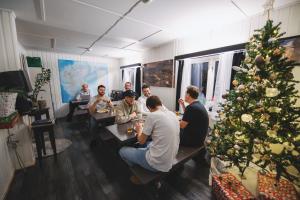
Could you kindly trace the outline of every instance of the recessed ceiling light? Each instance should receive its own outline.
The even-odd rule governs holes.
[[[142,0],[143,3],[151,3],[153,1],[151,0]]]

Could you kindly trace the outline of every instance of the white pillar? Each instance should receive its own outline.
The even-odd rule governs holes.
[[[0,8],[0,72],[7,71],[20,70],[21,68],[20,62],[20,58],[18,46],[17,34],[15,21],[16,17],[13,11],[12,10],[4,9]]]

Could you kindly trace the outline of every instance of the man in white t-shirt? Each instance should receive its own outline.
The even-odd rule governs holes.
[[[147,117],[143,128],[141,123],[137,123],[135,128],[137,133],[137,138],[138,142],[142,145],[147,144],[145,148],[124,147],[120,149],[119,153],[122,159],[126,162],[131,166],[135,164],[139,165],[144,168],[151,171],[156,171],[167,172],[171,169],[175,159],[176,154],[178,153],[179,143],[179,124],[178,120],[176,116],[173,112],[166,110],[162,110],[162,104],[158,96],[151,96],[147,98],[146,104],[148,108],[151,113]],[[152,142],[146,144],[147,140],[151,135]]]
[[[138,103],[140,110],[143,115],[146,115],[150,113],[149,109],[147,108],[146,103],[147,98],[151,96],[151,93],[150,86],[149,86],[145,84],[142,87],[142,91],[143,95],[138,98]],[[163,105],[162,104],[162,109],[165,110],[167,110],[167,108]]]
[[[146,105],[146,102],[147,98],[151,96],[151,91],[149,86],[147,85],[143,85],[142,88],[142,94],[143,92],[142,97],[141,95],[138,99],[138,103],[142,114],[148,114],[150,112]]]

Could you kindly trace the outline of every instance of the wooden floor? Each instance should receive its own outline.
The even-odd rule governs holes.
[[[199,200],[212,199],[211,194],[211,190],[208,184],[208,180],[209,168],[205,166],[198,166],[192,160],[185,164],[184,170],[180,173],[173,175],[164,181],[162,189],[158,192],[151,185],[146,187],[132,185],[129,180],[130,173],[126,165],[120,159],[117,153],[117,145],[112,141],[91,146],[90,143],[93,137],[86,129],[84,123],[78,123],[75,118],[71,124],[62,120],[56,122],[55,134],[57,138],[66,138],[72,140],[72,145],[65,151],[59,154],[56,163],[52,156],[43,160],[43,169],[37,165],[26,169],[26,171],[17,171],[5,200],[106,200],[126,199],[135,200],[146,200],[151,199],[176,200],[195,199]]]

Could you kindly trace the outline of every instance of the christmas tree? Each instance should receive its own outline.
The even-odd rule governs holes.
[[[299,185],[300,158],[300,129],[299,122],[300,108],[295,106],[298,97],[292,70],[298,64],[285,56],[285,48],[280,45],[279,38],[285,34],[280,32],[280,24],[274,26],[272,20],[268,20],[266,24],[262,29],[256,30],[246,47],[246,56],[240,67],[234,67],[238,71],[233,81],[234,89],[223,95],[224,101],[219,112],[219,120],[216,124],[212,132],[212,138],[210,144],[210,150],[211,154],[225,161],[229,161],[232,165],[237,166],[242,176],[250,163],[254,163],[264,170],[275,171],[277,180],[283,176]]]

